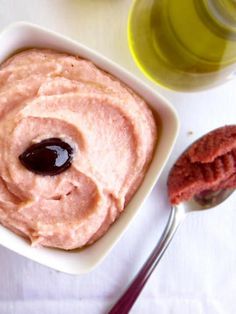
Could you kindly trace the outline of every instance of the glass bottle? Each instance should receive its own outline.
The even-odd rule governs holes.
[[[142,70],[154,81],[166,87],[177,90],[186,91],[192,91],[206,89],[222,83],[234,77],[236,70],[236,0],[135,0],[129,18],[129,25],[128,34],[131,51],[136,61]]]

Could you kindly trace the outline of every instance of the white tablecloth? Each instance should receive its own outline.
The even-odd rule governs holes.
[[[92,272],[81,276],[71,276],[51,270],[17,255],[0,246],[0,314],[73,314],[96,314],[105,313],[122,292],[146,258],[158,239],[163,229],[170,211],[166,195],[166,177],[169,169],[180,152],[197,137],[214,128],[236,122],[236,93],[235,82],[230,82],[223,86],[207,92],[184,94],[167,91],[153,85],[174,104],[179,114],[181,125],[180,133],[176,145],[166,168],[151,195],[128,230],[103,263]],[[189,215],[178,231],[173,241],[134,307],[132,314],[236,314],[236,248],[235,244],[236,234],[236,194],[215,210]],[[60,32],[84,43],[96,49],[146,80],[136,67],[128,51],[126,35],[126,23],[130,0],[0,0],[0,29],[14,21],[23,20],[34,22]]]

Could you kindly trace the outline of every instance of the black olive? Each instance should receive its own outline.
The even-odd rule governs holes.
[[[23,166],[29,170],[37,174],[54,176],[68,169],[71,165],[73,154],[73,150],[71,146],[67,143],[58,138],[49,138],[38,143],[34,144],[27,148],[19,157],[19,159]]]

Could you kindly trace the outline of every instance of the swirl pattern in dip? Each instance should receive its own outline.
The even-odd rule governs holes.
[[[30,49],[15,55],[0,66],[0,140],[1,144],[0,157],[0,222],[9,229],[31,240],[32,244],[67,249],[73,249],[92,243],[104,234],[112,223],[117,219],[141,183],[152,157],[157,137],[156,125],[152,114],[145,102],[117,79],[97,68],[93,63],[77,57],[48,50]],[[36,174],[26,169],[20,162],[18,157],[31,145],[49,138],[59,138],[70,144],[74,151],[72,164],[66,171],[54,176]]]

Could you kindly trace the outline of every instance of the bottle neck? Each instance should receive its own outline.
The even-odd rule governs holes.
[[[233,31],[235,31],[236,29],[236,0],[204,0],[206,7],[209,12],[210,15],[220,24],[224,27]]]
[[[236,41],[236,0],[193,0],[195,4],[195,7],[198,13],[199,17],[206,26],[213,32],[217,34],[225,39]]]

